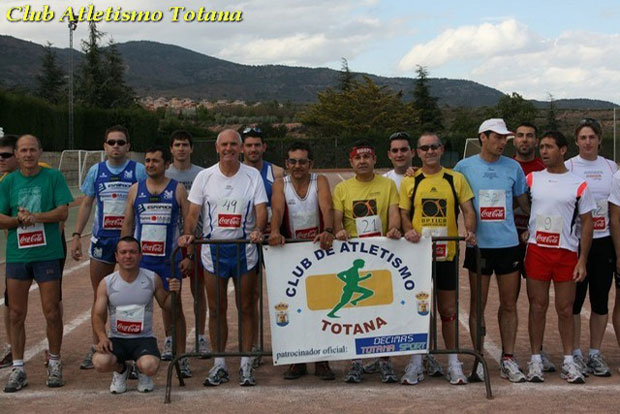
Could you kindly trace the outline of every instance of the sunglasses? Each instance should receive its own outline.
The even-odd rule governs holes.
[[[109,139],[111,140],[107,140],[106,143],[108,145],[113,146],[118,144],[118,146],[123,146],[127,144],[127,141],[123,140],[119,140]]]
[[[253,133],[260,134],[262,133],[261,129],[257,127],[246,127],[243,131],[242,133],[245,134]]]
[[[599,134],[602,129],[600,124],[596,119],[590,118],[584,118],[578,123],[578,127],[586,126],[591,127],[594,129],[597,134]]]
[[[417,149],[418,149],[425,152],[431,150],[429,149],[436,150],[441,147],[441,144],[432,144],[430,145],[422,145],[417,147]]]
[[[10,152],[4,152],[0,153],[0,158],[3,159],[8,159],[14,156],[14,153]]]
[[[286,160],[287,164],[293,165],[297,165],[304,166],[308,164],[310,160],[306,159],[296,159],[290,158]]]
[[[406,147],[401,147],[403,148],[392,148],[391,147],[390,152],[395,154],[399,152],[404,153],[410,151],[410,148]]]
[[[390,140],[399,139],[404,139],[409,140],[410,138],[409,134],[405,133],[407,132],[397,132],[392,134],[389,138]]]

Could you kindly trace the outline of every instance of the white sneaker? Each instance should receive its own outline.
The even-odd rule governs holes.
[[[257,383],[253,375],[253,367],[251,361],[242,365],[239,372],[240,378],[240,386],[253,386]]]
[[[114,394],[121,394],[127,391],[127,381],[129,374],[129,368],[125,363],[124,373],[119,373],[113,370],[113,377],[112,382],[109,388],[110,392]]]
[[[518,383],[525,382],[526,378],[519,366],[517,362],[514,358],[502,358],[500,365],[500,373],[501,377],[509,380],[514,383]]]
[[[426,372],[429,376],[434,377],[440,377],[444,375],[443,370],[441,366],[437,360],[431,354],[427,354],[424,359],[424,363]]]
[[[565,379],[568,383],[577,384],[582,384],[586,382],[582,373],[575,362],[570,363],[563,363],[560,378]]]
[[[145,393],[152,392],[154,388],[152,377],[145,375],[138,371],[138,382],[137,391],[143,393]]]
[[[456,363],[448,365],[448,371],[447,369],[446,379],[453,385],[464,385],[468,383],[467,379],[463,372],[462,367],[462,362],[456,362]]]
[[[573,354],[573,357],[574,363],[582,375],[584,377],[588,377],[589,373],[591,372],[585,361],[582,356]]]
[[[207,340],[205,337],[201,335],[198,340],[198,350],[201,355],[201,359],[206,359],[209,352],[209,349]]]
[[[170,361],[173,359],[172,346],[172,337],[166,337],[161,355],[161,360],[166,361]]]
[[[544,364],[540,361],[531,361],[528,365],[528,370],[527,381],[532,382],[539,383],[544,382],[544,378],[543,374],[544,368]]]
[[[401,384],[406,385],[415,385],[424,380],[424,376],[422,367],[412,362],[410,362],[406,367],[405,372],[401,378]]]

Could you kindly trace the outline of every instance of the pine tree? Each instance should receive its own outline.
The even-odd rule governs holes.
[[[122,57],[115,43],[110,42],[104,53],[107,78],[102,89],[103,99],[102,106],[109,108],[118,107],[128,107],[135,103],[135,91],[128,85],[127,85],[124,78],[125,74],[125,69]]]
[[[546,130],[557,130],[559,126],[556,117],[556,107],[554,98],[552,94],[548,92],[549,103],[547,111],[547,115]]]
[[[42,58],[40,73],[36,76],[37,86],[37,95],[51,103],[56,104],[60,104],[66,100],[65,88],[66,84],[65,75],[57,62],[56,54],[52,48],[52,44],[48,42]]]
[[[413,93],[413,98],[412,107],[417,113],[419,121],[419,133],[426,131],[440,132],[443,128],[443,118],[442,113],[438,105],[438,98],[431,95],[428,83],[428,72],[425,67],[418,65],[417,76]]]
[[[343,57],[341,65],[341,69],[339,79],[340,84],[339,85],[339,89],[342,91],[349,91],[353,85],[354,81],[354,75],[350,72],[347,59]]]

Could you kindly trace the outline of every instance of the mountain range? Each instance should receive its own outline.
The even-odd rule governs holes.
[[[149,41],[131,41],[117,45],[125,63],[127,81],[140,96],[190,98],[196,100],[243,100],[247,102],[270,101],[307,103],[316,101],[318,92],[326,88],[337,86],[340,75],[339,71],[326,68],[312,68],[277,65],[243,65],[212,57],[177,46]],[[43,45],[0,34],[0,87],[34,90],[44,51]],[[439,99],[439,104],[454,107],[494,106],[504,94],[498,90],[472,81],[440,78],[429,78],[430,93]],[[377,84],[386,86],[395,91],[402,91],[405,99],[410,100],[415,79],[402,77],[383,77],[365,73]],[[611,102],[587,99],[559,99],[554,102],[557,109],[601,109],[616,106]],[[70,50],[66,48],[53,48],[62,67],[67,69]],[[80,64],[84,54],[74,49],[74,69]],[[537,107],[546,107],[549,103],[541,101],[532,101]]]

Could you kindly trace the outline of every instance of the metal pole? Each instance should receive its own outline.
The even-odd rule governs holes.
[[[70,47],[69,56],[69,87],[68,130],[68,149],[74,149],[74,84],[73,61],[73,33],[76,29],[77,25],[76,18],[73,14],[68,24],[70,37],[69,38]]]
[[[613,153],[614,161],[615,163],[616,161],[616,109],[618,108],[614,107],[613,110],[613,147],[614,155]]]

